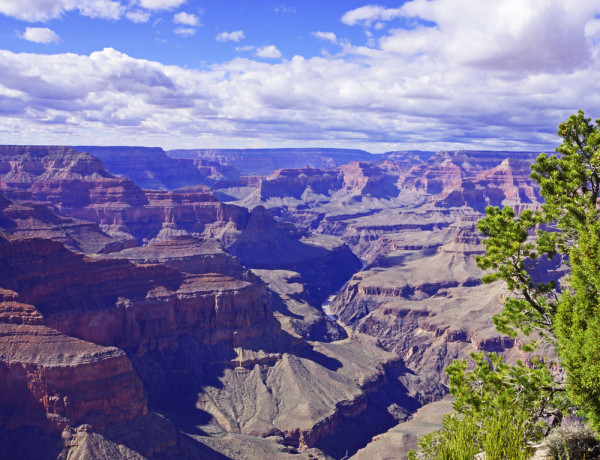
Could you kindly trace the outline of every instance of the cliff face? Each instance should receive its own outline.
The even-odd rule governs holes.
[[[356,191],[363,195],[369,195],[377,198],[394,197],[398,195],[399,191],[395,184],[393,176],[386,174],[385,170],[369,163],[361,162],[352,162],[347,165],[339,168],[343,178],[343,187],[348,190]]]
[[[136,147],[120,147],[76,146],[76,151],[86,152],[101,160],[107,170],[113,174],[126,177],[142,188],[156,190],[169,190],[201,184],[211,185],[220,180],[236,180],[239,176],[239,171],[232,167],[223,167],[217,163],[204,160],[182,159],[171,158],[160,148]]]
[[[264,284],[254,281],[245,281],[218,274],[186,275],[160,264],[136,265],[123,260],[92,260],[68,251],[60,244],[48,240],[28,239],[0,245],[0,285],[18,293],[18,301],[36,306],[43,316],[46,324],[70,336],[107,346],[115,346],[141,354],[154,349],[169,349],[177,346],[177,337],[181,334],[190,334],[201,343],[213,345],[223,342],[231,343],[236,330],[239,340],[273,334],[279,327],[271,312]]]
[[[110,175],[95,158],[68,148],[1,147],[0,158],[0,442],[34,433],[63,431],[61,445],[67,455],[176,458],[339,457],[363,447],[373,436],[404,420],[418,407],[445,394],[443,367],[474,350],[500,351],[512,359],[519,355],[519,342],[496,334],[491,319],[506,294],[500,285],[483,286],[472,256],[482,251],[476,225],[486,205],[514,204],[520,208],[539,206],[538,192],[528,178],[527,164],[511,157],[505,162],[500,154],[472,156],[467,152],[395,153],[368,163],[361,153],[350,152],[347,166],[318,152],[331,170],[283,168],[267,177],[220,180],[220,194],[239,204],[224,204],[204,185],[175,190],[142,190],[131,181]],[[111,158],[131,172],[145,150],[131,149],[131,155]],[[211,174],[218,171],[207,152],[192,160]],[[558,277],[565,273],[558,260],[548,263],[548,277]],[[270,168],[274,152],[267,152],[255,167]],[[150,164],[141,162],[137,171],[150,171]],[[318,307],[326,300],[328,317]]]
[[[107,258],[120,259],[127,259],[138,264],[163,264],[185,273],[194,273],[198,274],[209,273],[215,273],[227,275],[236,278],[242,278],[246,276],[245,270],[239,260],[225,251],[219,241],[215,239],[201,240],[188,234],[181,234],[164,241],[156,241],[146,246],[132,248],[106,255]]]
[[[326,171],[310,168],[304,168],[300,169],[284,169],[278,170],[258,183],[260,199],[265,201],[273,197],[287,196],[301,199],[303,194],[307,193],[307,188],[311,192],[315,194],[327,195],[333,190],[339,189],[343,180],[339,175],[332,171]]]
[[[131,421],[145,415],[148,411],[141,381],[152,394],[152,376],[135,371],[128,355],[142,367],[146,355],[180,356],[181,341],[194,341],[196,347],[224,347],[274,339],[281,329],[273,315],[265,285],[252,277],[246,281],[219,274],[184,274],[160,264],[136,265],[123,260],[94,260],[68,251],[59,243],[43,239],[24,239],[0,243],[0,311],[0,420],[5,428],[34,427],[50,432],[85,423],[100,431],[110,424]]]
[[[61,242],[69,249],[86,253],[93,253],[118,250],[133,244],[133,241],[125,242],[116,240],[100,230],[99,226],[93,223],[60,215],[54,207],[33,202],[28,203],[11,201],[0,194],[0,231],[14,238],[46,238]]]
[[[279,169],[298,168],[310,167],[320,169],[332,169],[338,166],[354,161],[372,161],[376,156],[361,150],[337,149],[307,148],[291,148],[287,149],[246,149],[174,150],[166,152],[170,157],[175,158],[201,159],[219,163],[220,165],[233,166],[239,169],[243,174],[262,175],[268,175]]]
[[[264,207],[258,206],[251,211],[248,223],[237,239],[227,248],[229,252],[237,257],[248,267],[259,269],[282,269],[291,270],[300,274],[302,281],[306,284],[309,297],[315,306],[319,305],[333,292],[339,289],[351,275],[359,269],[362,264],[345,244],[339,244],[327,247],[313,239],[299,239],[297,229],[289,224],[277,223]]]
[[[43,317],[34,306],[15,301],[19,296],[14,292],[4,290],[0,307],[3,313],[0,320],[0,418],[4,426],[10,429],[35,426],[45,431],[61,431],[65,426],[85,423],[93,425],[97,429],[102,429],[109,423],[128,421],[146,414],[147,408],[141,382],[133,370],[131,363],[123,351],[113,347],[105,347],[64,335],[58,331],[42,325]]]
[[[273,215],[293,222],[309,231],[341,240],[363,260],[364,268],[353,276],[328,307],[328,311],[350,330],[376,337],[384,348],[400,356],[412,371],[426,381],[447,382],[443,370],[454,358],[466,358],[472,350],[498,351],[513,359],[520,354],[518,341],[501,337],[492,324],[492,316],[501,310],[501,301],[507,294],[500,285],[481,286],[482,273],[475,265],[474,256],[482,251],[481,236],[475,227],[486,206],[514,205],[518,209],[535,208],[541,204],[538,189],[529,177],[529,160],[536,155],[489,152],[470,152],[458,151],[424,155],[397,154],[372,163],[356,162],[335,169],[339,179],[320,194],[311,194],[300,169],[295,176],[290,169],[263,179],[259,190],[266,190],[270,181],[277,183],[269,195],[257,193],[237,202],[248,206],[262,204]],[[559,277],[564,271],[558,262],[547,269],[554,277]],[[422,385],[421,394],[432,396],[435,392]],[[283,184],[287,179],[292,194]]]
[[[170,237],[172,229],[209,236],[239,231],[248,215],[244,209],[221,203],[205,188],[197,187],[172,193],[143,191],[130,180],[113,176],[106,171],[99,160],[86,153],[80,153],[69,147],[37,147],[1,146],[0,151],[0,189],[8,198],[53,204],[62,215],[97,223],[113,240],[125,242],[120,246],[107,246],[105,252],[141,243],[165,234]]]
[[[114,177],[105,171],[101,161],[88,154],[80,153],[69,147],[19,146],[1,146],[0,151],[0,188],[11,198],[26,200],[46,201],[57,205],[61,208],[82,207],[109,201],[122,206],[142,205],[147,203],[143,192],[129,180]]]
[[[87,422],[95,431],[144,417],[147,411],[142,384],[153,405],[187,408],[198,398],[197,408],[212,415],[222,429],[248,436],[280,435],[286,444],[308,449],[324,441],[341,424],[367,412],[376,414],[383,409],[371,405],[364,394],[376,394],[386,381],[387,363],[401,371],[403,363],[364,338],[349,340],[344,344],[311,345],[282,331],[272,312],[271,298],[263,283],[247,273],[240,280],[216,273],[190,274],[148,261],[138,265],[127,261],[92,258],[69,252],[59,243],[41,239],[24,239],[0,243],[0,285],[9,287],[2,290],[4,322],[0,343],[4,397],[0,402],[5,411],[4,426],[10,429],[33,426],[49,432]],[[201,254],[212,249],[200,245]],[[166,247],[158,242],[158,253]]]

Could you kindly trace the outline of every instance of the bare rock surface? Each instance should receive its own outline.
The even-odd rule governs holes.
[[[115,175],[126,177],[144,189],[161,190],[171,190],[188,186],[195,186],[201,183],[211,185],[218,181],[237,179],[240,175],[237,168],[224,166],[218,163],[200,159],[177,159],[169,157],[162,148],[114,146],[107,147],[89,146],[76,146],[75,149],[81,152],[86,152],[101,160],[108,171]]]
[[[373,459],[390,460],[406,460],[408,451],[414,447],[417,439],[431,432],[441,428],[441,421],[442,415],[452,411],[452,401],[451,397],[446,397],[438,401],[425,405],[414,413],[410,419],[395,426],[386,432],[376,436],[373,439],[365,448],[361,449],[354,454],[350,459],[357,460],[369,460]]]
[[[186,150],[182,149],[168,151],[167,154],[172,158],[202,159],[216,162],[221,165],[234,166],[244,174],[263,175],[268,175],[279,169],[292,168],[302,168],[306,166],[322,169],[332,169],[337,166],[349,163],[350,161],[371,160],[376,156],[365,151],[350,149],[301,148],[286,148],[281,149],[194,149]]]
[[[70,249],[86,253],[94,253],[122,249],[131,243],[117,241],[102,231],[97,224],[70,217],[62,216],[53,206],[32,202],[15,202],[2,197],[0,201],[0,231],[12,238],[46,238],[61,242]]]
[[[145,414],[147,410],[141,382],[133,370],[131,363],[123,351],[113,347],[104,347],[63,335],[57,331],[40,325],[26,325],[0,324],[0,370],[2,418],[5,426],[12,428],[23,426],[36,426],[46,431],[61,430],[64,426],[89,423],[100,429],[112,422],[128,421]]]
[[[341,458],[347,453],[362,458],[391,455],[394,448],[403,455],[419,434],[436,425],[435,416],[448,408],[442,404],[426,406],[447,394],[443,367],[475,350],[501,351],[511,360],[520,355],[519,342],[498,335],[491,320],[506,293],[500,285],[482,286],[473,257],[482,250],[476,224],[485,206],[512,204],[521,209],[539,207],[539,194],[528,178],[527,164],[515,154],[452,152],[393,152],[377,158],[360,152],[307,151],[301,162],[313,155],[321,161],[294,171],[290,153],[277,164],[275,151],[255,152],[253,167],[267,178],[230,177],[209,162],[219,159],[241,169],[243,151],[168,153],[191,157],[194,168],[207,167],[220,196],[237,204],[223,203],[205,186],[193,184],[173,191],[168,174],[153,177],[143,150],[122,151],[111,160],[163,190],[144,190],[129,179],[109,174],[98,159],[67,147],[0,146],[0,368],[3,393],[0,403],[0,443],[14,439],[11,452],[23,458],[174,458]],[[550,261],[546,276],[562,276],[560,261]],[[45,453],[26,443],[29,436],[37,436],[47,447]],[[155,152],[164,164],[170,164],[160,151]]]
[[[384,348],[397,354],[411,371],[423,381],[445,383],[447,378],[442,370],[455,359],[467,357],[474,350],[503,352],[511,360],[520,357],[519,342],[497,334],[492,321],[493,315],[499,312],[506,292],[500,284],[482,286],[480,280],[483,273],[476,267],[474,256],[482,253],[481,236],[475,227],[486,206],[514,205],[518,210],[536,208],[541,204],[538,189],[529,177],[529,163],[536,155],[532,153],[464,152],[439,152],[431,156],[397,153],[371,163],[356,162],[319,174],[317,170],[299,169],[295,175],[289,170],[278,171],[262,179],[255,191],[235,203],[249,207],[261,205],[277,218],[290,221],[314,234],[326,235],[344,241],[362,260],[365,268],[352,276],[328,307],[328,312],[349,330],[375,337]],[[546,276],[556,278],[565,274],[559,260],[548,263]],[[287,304],[300,311],[298,299],[301,294],[290,289]],[[423,385],[419,391],[422,398],[433,397],[437,390]],[[408,450],[417,437],[403,436],[403,451]],[[271,274],[273,286],[284,284]]]

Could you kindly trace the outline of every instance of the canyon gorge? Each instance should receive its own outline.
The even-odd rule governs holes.
[[[8,458],[37,459],[197,459],[340,459],[403,458],[419,436],[436,425],[448,410],[446,366],[474,351],[500,351],[510,360],[522,356],[520,341],[498,334],[492,321],[507,293],[502,283],[483,285],[474,257],[484,251],[476,225],[486,207],[510,205],[519,210],[539,208],[541,199],[528,167],[538,153],[483,151],[398,151],[375,155],[361,150],[312,149],[178,150],[138,147],[0,146],[0,441]],[[548,276],[562,277],[564,266],[548,262]]]

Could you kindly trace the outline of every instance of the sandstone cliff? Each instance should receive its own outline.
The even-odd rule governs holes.
[[[0,279],[0,369],[6,386],[0,406],[0,443],[35,436],[47,443],[49,456],[152,458],[338,458],[363,448],[372,437],[407,419],[418,407],[445,395],[443,367],[473,350],[501,351],[511,357],[519,355],[519,342],[497,335],[490,320],[505,293],[500,286],[482,286],[472,257],[482,250],[475,224],[486,204],[515,204],[522,208],[539,206],[539,196],[528,178],[526,163],[497,154],[457,152],[391,154],[367,164],[365,155],[349,155],[355,162],[342,166],[334,158],[328,171],[309,168],[283,169],[261,179],[223,180],[220,194],[249,208],[221,203],[207,187],[199,186],[170,191],[141,189],[129,180],[109,174],[95,158],[68,148],[2,147],[0,155]],[[562,276],[560,260],[548,264],[548,276]],[[317,307],[340,288],[325,316]],[[272,151],[256,167],[271,169]],[[40,457],[39,449],[25,449],[31,458]],[[61,438],[51,434],[64,427]]]
[[[175,158],[202,159],[219,163],[220,165],[233,166],[241,170],[243,174],[262,175],[268,175],[279,169],[310,167],[320,169],[331,169],[352,161],[371,161],[375,156],[365,151],[348,149],[306,148],[284,148],[282,149],[214,149],[204,150],[200,149],[184,150],[173,150],[166,152],[170,157]]]
[[[156,190],[169,190],[201,184],[211,185],[220,180],[236,180],[240,175],[236,168],[223,166],[218,163],[199,159],[177,159],[169,157],[161,148],[135,147],[120,147],[76,146],[75,149],[81,152],[86,152],[101,160],[108,171],[115,175],[126,177],[142,188]]]

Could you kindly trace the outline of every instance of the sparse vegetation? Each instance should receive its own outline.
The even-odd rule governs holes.
[[[585,425],[578,421],[568,421],[560,426],[553,429],[544,441],[547,453],[554,460],[565,460],[592,459],[600,457],[600,445],[596,433],[590,427]]]
[[[540,414],[545,415],[555,407],[549,403],[553,397],[551,389],[552,377],[547,368],[539,363],[529,367],[520,362],[515,366],[506,365],[500,355],[492,353],[486,355],[480,353],[471,355],[476,365],[472,371],[467,371],[467,361],[456,361],[445,370],[450,376],[450,391],[456,398],[453,406],[455,413],[446,416],[443,421],[443,428],[420,439],[420,453],[413,452],[409,458],[414,460],[463,459],[472,459],[477,452],[485,451],[487,460],[527,459],[526,449],[528,440],[543,438],[546,426],[540,422]]]

